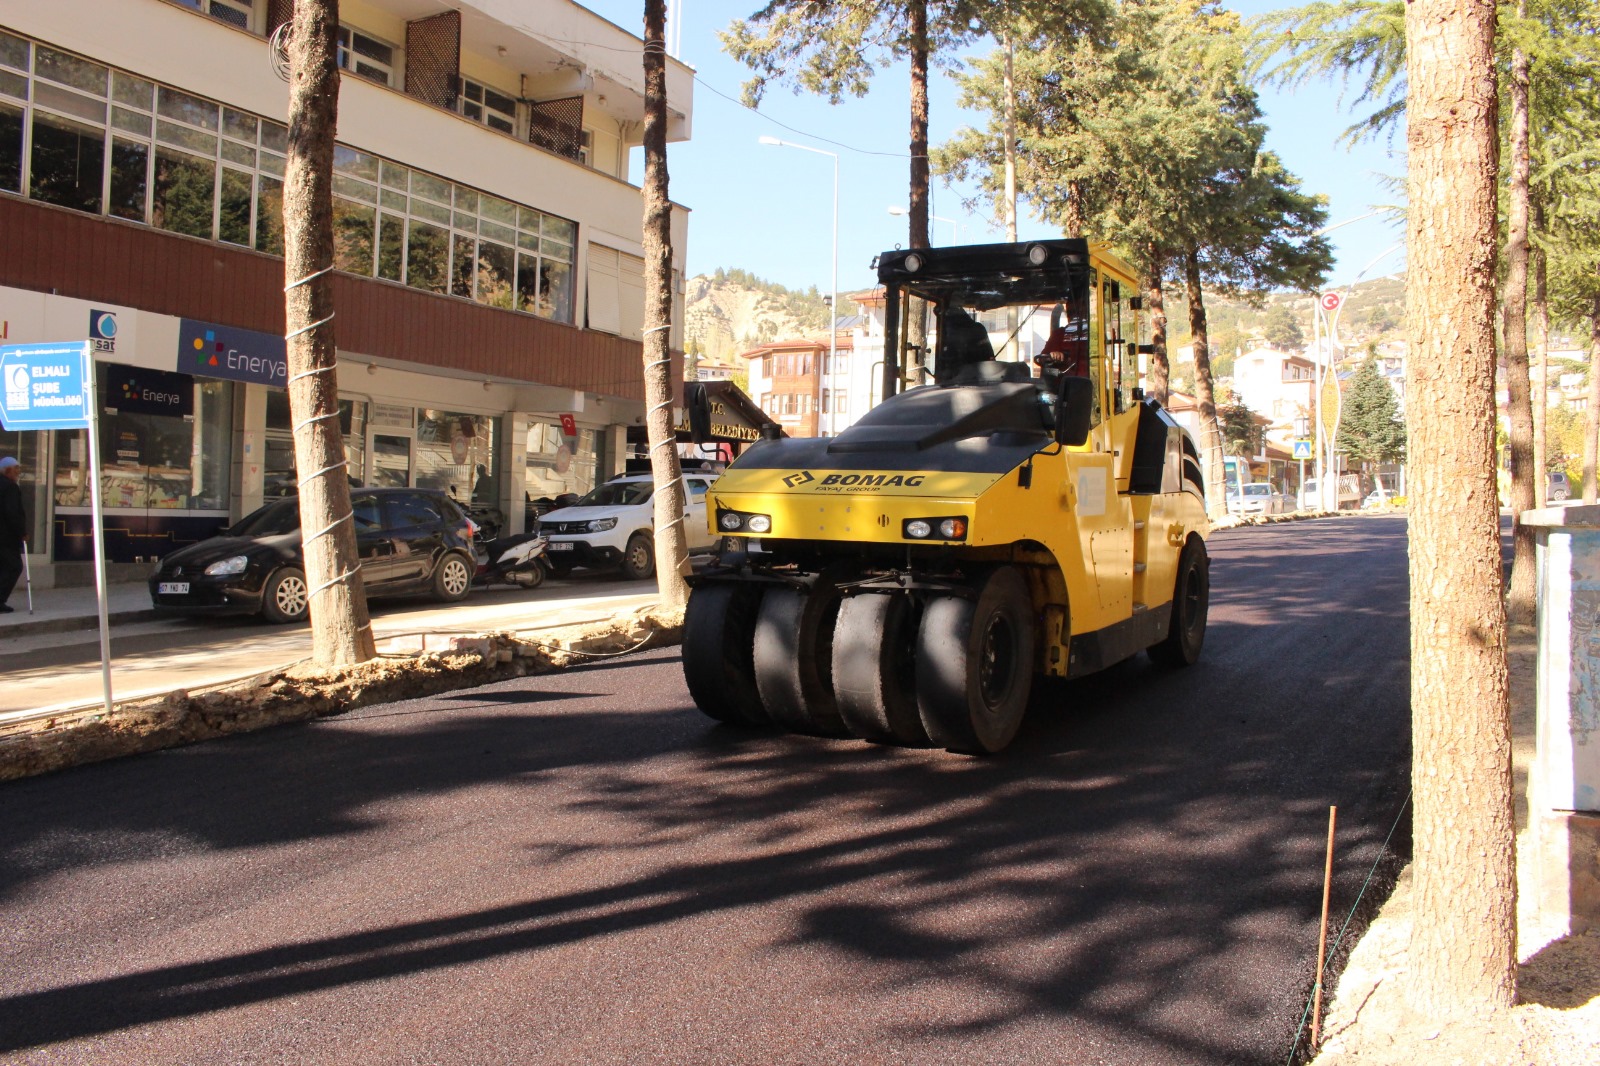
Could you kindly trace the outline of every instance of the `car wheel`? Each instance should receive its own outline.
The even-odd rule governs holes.
[[[283,567],[270,577],[263,591],[261,614],[270,622],[281,624],[300,622],[307,618],[309,610],[309,593],[304,572],[297,567]]]
[[[433,592],[436,599],[445,602],[454,602],[464,599],[470,590],[472,575],[472,568],[464,557],[458,553],[451,552],[442,559],[436,568],[433,577]]]
[[[622,573],[627,579],[634,580],[648,578],[654,574],[655,566],[653,540],[648,534],[636,533],[630,538],[624,551],[621,566]]]

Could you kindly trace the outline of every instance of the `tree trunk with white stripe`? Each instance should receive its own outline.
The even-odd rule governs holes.
[[[687,508],[672,416],[675,401],[670,361],[671,307],[671,218],[666,151],[667,109],[664,0],[646,0],[644,64],[645,92],[643,227],[645,298],[644,374],[647,430],[654,483],[655,555],[658,588],[663,605],[680,605],[687,602],[688,541],[684,525]]]
[[[296,0],[287,45],[290,65],[289,142],[283,197],[289,398],[299,485],[299,503],[315,662],[328,667],[373,659],[375,651],[352,519],[346,456],[338,418],[338,390],[331,276],[334,249],[331,189],[339,80],[336,58],[337,0]]]

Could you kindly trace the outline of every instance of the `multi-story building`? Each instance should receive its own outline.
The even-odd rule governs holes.
[[[502,507],[512,528],[521,528],[524,498],[581,490],[623,466],[627,428],[642,421],[642,202],[628,175],[629,149],[643,140],[642,41],[568,0],[342,0],[334,213],[339,387],[350,476],[367,483],[431,486]],[[274,67],[271,37],[293,12],[291,0],[53,0],[7,5],[0,31],[0,333],[5,343],[92,339],[97,354],[106,544],[110,560],[135,564],[210,533],[295,484],[285,376],[281,199],[287,147],[287,87]],[[75,431],[0,435],[0,451],[22,458],[35,526],[30,542],[35,580],[73,580],[92,543],[84,436]],[[693,72],[668,59],[669,140],[689,138]],[[680,279],[688,212],[674,208],[672,238]]]
[[[1233,390],[1241,402],[1268,421],[1268,433],[1275,438],[1286,438],[1294,433],[1294,420],[1311,416],[1314,408],[1315,365],[1309,357],[1266,346],[1253,349],[1239,356],[1234,363],[1232,379]]]
[[[740,354],[748,365],[749,395],[764,412],[790,436],[810,437],[835,435],[869,407],[860,403],[860,411],[852,411],[850,380],[852,337],[841,330],[834,338],[831,355],[828,337],[768,342]]]

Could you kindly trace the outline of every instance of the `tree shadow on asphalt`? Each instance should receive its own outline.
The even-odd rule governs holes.
[[[97,866],[362,834],[393,816],[381,806],[396,797],[501,785],[527,804],[618,821],[627,831],[576,845],[543,839],[538,818],[505,852],[576,878],[580,887],[494,907],[336,935],[260,948],[51,987],[46,973],[0,999],[0,1048],[9,1051],[364,982],[374,982],[757,907],[779,905],[796,916],[792,933],[770,947],[780,956],[820,948],[860,964],[839,968],[833,995],[888,1002],[921,985],[951,983],[965,1006],[936,1023],[882,1022],[894,1042],[971,1039],[1050,1017],[1118,1031],[1150,1062],[1281,1062],[1309,985],[1328,803],[1342,806],[1335,913],[1347,908],[1400,803],[1408,729],[1403,706],[1363,704],[1404,655],[1404,619],[1390,613],[1389,659],[1285,697],[1260,691],[1260,667],[1236,649],[1272,627],[1229,621],[1214,626],[1203,661],[1186,672],[1157,671],[1141,657],[1084,680],[1040,684],[1022,733],[1007,755],[989,760],[711,726],[673,689],[642,711],[606,711],[635,671],[676,662],[672,650],[637,655],[609,691],[600,668],[511,682],[437,700],[394,706],[412,715],[404,723],[335,719],[75,771],[6,787],[7,817],[0,829],[0,899],[16,900],[29,881]],[[630,854],[637,877],[585,887],[585,863],[598,852]],[[560,779],[559,801],[541,785]]]

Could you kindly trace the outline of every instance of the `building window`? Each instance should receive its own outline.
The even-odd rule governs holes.
[[[386,86],[393,83],[394,58],[395,48],[366,34],[346,26],[340,26],[337,35],[337,63],[339,67]]]
[[[288,136],[284,125],[0,32],[0,188],[59,206],[135,221],[182,234],[283,254],[282,200]],[[575,308],[576,223],[336,144],[333,181],[337,268],[571,324]]]
[[[515,136],[516,103],[512,98],[486,86],[468,79],[462,79],[462,90],[457,99],[457,109],[463,116],[506,134]]]
[[[213,18],[250,31],[253,9],[253,0],[178,0],[183,4],[208,15]]]

